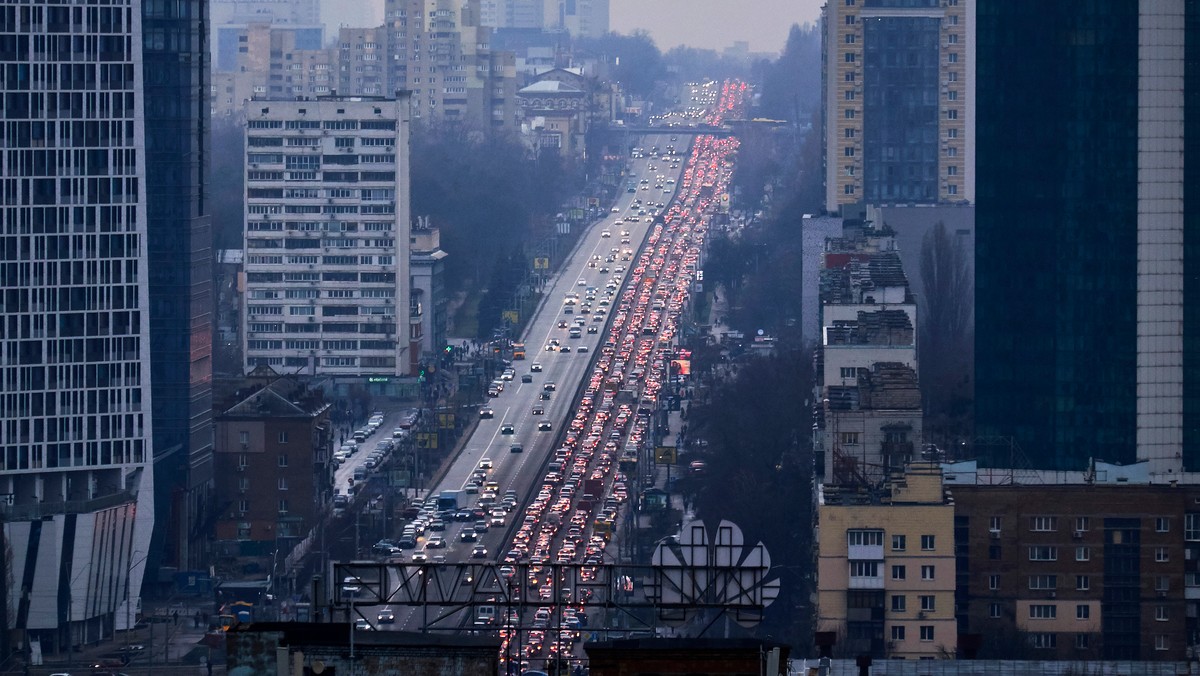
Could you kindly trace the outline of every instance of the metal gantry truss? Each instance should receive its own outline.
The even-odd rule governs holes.
[[[754,623],[778,593],[779,581],[766,560],[752,556],[741,562],[735,559],[710,565],[649,565],[561,563],[530,564],[470,563],[334,563],[332,605],[353,613],[365,606],[405,606],[423,608],[422,631],[453,631],[498,629],[502,611],[516,611],[515,630],[542,629],[530,626],[524,618],[537,608],[570,605],[585,611],[602,609],[631,618],[631,626],[649,627],[681,623],[697,612],[733,613],[739,623]],[[489,627],[474,624],[482,607],[491,607],[497,622]],[[604,632],[606,627],[586,626],[581,631]],[[356,589],[352,595],[345,592],[347,587]]]

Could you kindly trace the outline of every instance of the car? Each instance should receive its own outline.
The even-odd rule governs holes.
[[[561,353],[569,353],[572,351],[570,346],[565,345],[561,347],[560,346],[559,351]]]
[[[619,207],[615,206],[611,208],[610,212],[613,213],[619,213],[620,210]]]
[[[500,389],[493,385],[488,387],[487,393],[489,397],[493,397],[494,398],[500,396]]]
[[[589,326],[587,329],[587,333],[590,334],[597,334],[598,332],[598,327],[594,326]],[[585,346],[580,350],[582,351],[587,347]]]
[[[426,544],[426,549],[446,548],[446,543],[443,537],[439,535],[436,535],[429,538]]]
[[[428,530],[434,532],[440,532],[446,530],[446,522],[442,519],[434,519],[428,523]]]
[[[385,608],[380,611],[377,617],[378,624],[393,624],[395,621],[395,616],[393,611],[389,608]]]
[[[610,269],[606,266],[603,266],[599,268],[599,272],[604,273],[609,273]]]
[[[515,443],[510,446],[510,453],[519,453],[523,452],[523,445],[519,443]]]
[[[568,324],[566,320],[560,320],[557,325],[557,328],[567,328]]]
[[[501,434],[506,435],[510,435],[515,434],[515,426],[511,423],[502,423],[500,430]]]
[[[538,431],[552,431],[552,422],[543,420],[538,423],[537,427]]]
[[[478,542],[478,534],[473,530],[469,529],[465,529],[460,532],[459,536],[460,542]]]
[[[484,470],[488,470],[493,469],[494,465],[492,460],[488,457],[482,457],[478,464],[478,468]]]
[[[368,631],[373,630],[373,628],[365,618],[357,618],[355,622],[355,630]]]
[[[584,345],[577,347],[577,352],[581,354],[588,353],[589,351],[589,347],[585,345]]]
[[[604,238],[610,238],[611,236],[611,232],[606,230],[601,232],[601,237]]]
[[[543,390],[547,392],[551,392],[556,390],[556,383],[553,381],[549,381],[543,384]]]
[[[543,415],[545,412],[544,406],[540,404],[535,404],[531,410],[531,415]]]
[[[494,410],[490,406],[486,406],[480,409],[479,414],[480,419],[490,419],[494,418]]]
[[[429,558],[427,552],[421,551],[413,554],[411,558],[411,562],[417,564],[423,564],[428,562]]]
[[[530,372],[540,372],[544,369],[540,362],[533,362],[530,366]]]
[[[521,376],[521,383],[532,383],[533,379],[532,375],[527,373]]]
[[[587,286],[587,280],[581,278],[577,280],[577,286]]]
[[[480,559],[487,558],[488,554],[486,547],[482,545],[476,545],[472,550],[471,554],[471,558]]]

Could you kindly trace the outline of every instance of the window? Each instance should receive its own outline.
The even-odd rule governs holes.
[[[1155,520],[1155,531],[1161,533],[1169,532],[1170,528],[1170,517],[1157,517]]]
[[[1167,606],[1160,605],[1155,607],[1155,621],[1165,622],[1169,619]]]
[[[856,128],[845,128],[844,131],[844,138],[854,138],[856,134]]]
[[[924,642],[930,642],[934,641],[934,626],[930,625],[920,625],[920,640]]]
[[[906,612],[906,595],[891,595],[891,608],[892,612]]]
[[[891,579],[896,580],[902,580],[906,579],[906,567],[903,565],[892,565],[891,568]]]
[[[1038,633],[1033,633],[1029,634],[1029,643],[1032,648],[1039,649],[1052,649],[1056,648],[1056,634],[1047,632],[1042,632]]]
[[[244,453],[239,455],[238,465],[239,469],[245,469],[248,465],[248,457]]]
[[[1003,517],[999,516],[991,516],[989,519],[989,531],[998,531],[1002,530]]]
[[[935,580],[935,565],[921,565],[921,576],[922,580]]]
[[[847,15],[845,18],[845,24],[849,25],[853,25],[856,21],[856,17],[853,15]]]
[[[954,165],[947,166],[947,175],[952,176],[957,175],[957,171],[958,167]]]
[[[249,501],[245,499],[241,499],[239,502],[239,512],[246,513],[250,511]]]
[[[1076,561],[1090,561],[1090,547],[1084,546],[1076,547],[1075,556]]]
[[[1077,620],[1085,620],[1090,618],[1090,606],[1086,604],[1076,604],[1076,613],[1075,615]]]
[[[844,379],[856,378],[857,373],[857,369],[854,367],[840,367],[840,377]]]
[[[846,445],[854,445],[859,443],[859,433],[855,432],[842,432],[840,435],[841,444]]]
[[[1051,546],[1029,546],[1029,561],[1057,561],[1057,547]]]
[[[847,63],[854,63],[856,59],[855,53],[851,52],[846,52],[844,55],[844,61]]]
[[[948,57],[948,63],[958,63],[958,55],[956,52],[952,52],[947,55]]]
[[[845,147],[844,150],[844,155],[847,157],[853,157],[855,154],[855,149],[852,147]]]
[[[288,467],[288,455],[284,454],[279,454],[277,461],[277,465],[280,467]]]
[[[1057,575],[1034,575],[1029,577],[1029,581],[1028,588],[1034,590],[1052,590],[1057,588]]]
[[[1055,619],[1057,615],[1056,610],[1056,606],[1052,604],[1031,604],[1029,607],[1029,619]]]
[[[879,577],[879,562],[873,561],[850,561],[850,577]]]
[[[288,432],[284,431],[280,431],[278,435],[278,443],[288,443]]]
[[[1089,517],[1085,516],[1075,517],[1075,526],[1073,530],[1083,532],[1088,531],[1090,526],[1090,522]]]
[[[240,477],[239,480],[239,491],[245,491],[249,490],[250,486],[250,482],[248,477]]]
[[[891,627],[891,641],[901,641],[905,640],[905,625],[895,625]]]
[[[1165,651],[1170,649],[1169,640],[1168,635],[1163,634],[1155,635],[1155,651]]]
[[[948,109],[946,112],[946,116],[948,120],[958,120],[958,109]]]
[[[921,549],[924,551],[930,551],[935,549],[935,535],[921,535]]]
[[[280,499],[278,502],[278,511],[281,515],[288,513],[288,499]]]
[[[1000,575],[996,574],[993,574],[988,576],[988,589],[994,591],[999,589],[1000,583]]]
[[[1001,545],[997,544],[989,544],[988,553],[989,551],[989,560],[1000,560],[1002,557],[1002,549]]]
[[[1084,591],[1090,590],[1090,576],[1086,575],[1077,575],[1076,579],[1075,590]]]
[[[1160,563],[1169,561],[1169,549],[1166,547],[1155,547],[1155,561]]]
[[[882,546],[883,542],[883,531],[877,530],[848,530],[847,534],[849,546]]]
[[[952,195],[956,195],[958,190],[958,186],[952,184],[947,186],[947,190],[948,194]]]
[[[948,40],[948,44],[958,44],[958,34],[952,33],[947,36]]]
[[[247,446],[249,442],[249,431],[239,431],[239,441],[242,446]]]
[[[900,534],[894,534],[892,537],[892,543],[891,547],[893,551],[905,551],[906,547],[906,535]]]
[[[957,101],[958,97],[958,92],[955,90],[949,90],[947,93],[947,99],[950,101]]]
[[[288,483],[286,477],[279,477],[277,483],[277,489],[283,491],[288,490]]]
[[[856,94],[854,90],[847,90],[844,94],[844,99],[848,101],[852,101],[856,99]]]
[[[844,42],[847,44],[856,44],[856,35],[851,33],[845,34]]]
[[[920,598],[921,611],[935,611],[935,596],[931,595],[922,595]]]
[[[1057,530],[1057,518],[1052,516],[1036,516],[1031,518],[1031,523],[1030,530],[1037,532],[1049,532]]]
[[[999,602],[994,602],[989,604],[989,618],[1000,618],[1002,615],[1002,606]]]
[[[1075,649],[1085,650],[1089,648],[1089,638],[1087,634],[1075,634]]]
[[[1159,592],[1165,592],[1170,590],[1169,576],[1156,576],[1155,583],[1155,590]]]
[[[855,185],[849,185],[844,186],[844,195],[853,195],[855,192]]]
[[[856,115],[856,110],[851,108],[847,108],[844,112],[845,119],[854,119]]]
[[[855,82],[855,72],[846,72],[844,80],[847,82]]]

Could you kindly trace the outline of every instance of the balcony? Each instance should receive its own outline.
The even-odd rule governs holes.
[[[848,584],[848,589],[856,590],[863,589],[884,589],[885,587],[883,574],[872,576],[850,576]]]

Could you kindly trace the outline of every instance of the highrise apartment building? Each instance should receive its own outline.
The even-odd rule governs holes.
[[[245,272],[244,347],[246,371],[263,364],[286,373],[331,376],[340,383],[384,382],[399,376],[415,375],[420,355],[421,329],[420,304],[410,305],[409,104],[406,94],[394,100],[377,97],[323,97],[312,100],[255,100],[247,103]]]
[[[286,30],[294,35],[297,49],[306,50],[318,50],[324,47],[324,26],[321,20],[319,0],[211,0],[211,14],[213,62],[216,70],[230,72],[236,69],[238,56],[247,52],[245,30],[251,26],[263,25]]]
[[[974,200],[973,94],[974,86],[973,47],[974,0],[830,0],[823,9],[823,83],[826,210],[835,213],[847,204],[970,202]]]
[[[482,130],[515,128],[515,62],[511,54],[495,52],[490,49],[491,28],[482,23],[480,0],[385,0],[385,20],[386,42],[368,40],[364,30],[362,40],[342,40],[342,64],[359,65],[354,50],[363,50],[364,64],[367,57],[366,42],[374,42],[388,55],[385,83],[389,91],[410,90],[413,121],[432,126],[447,123],[457,123]],[[359,94],[359,82],[353,82],[342,94]]]
[[[0,1],[0,65],[7,74],[2,85],[4,150],[0,155],[0,289],[0,520],[4,542],[0,543],[0,658],[35,641],[48,653],[109,636],[137,603],[148,560],[152,557],[151,530],[155,523],[154,476],[159,388],[151,388],[152,377],[165,379],[167,398],[182,394],[183,411],[169,423],[181,457],[189,452],[189,392],[189,364],[154,360],[156,302],[167,302],[167,291],[188,292],[189,258],[170,259],[180,278],[154,273],[149,263],[160,247],[151,240],[166,223],[152,223],[152,212],[188,225],[186,202],[175,213],[148,207],[149,198],[169,192],[171,177],[154,177],[149,139],[166,140],[150,130],[150,119],[167,113],[166,130],[177,131],[188,112],[164,108],[164,93],[176,83],[144,88],[142,74],[159,73],[168,48],[162,28],[172,21],[167,9],[156,3],[157,15],[142,17],[142,2],[90,0],[65,5]],[[185,336],[193,326],[186,301],[178,309]],[[198,158],[176,158],[180,172],[203,161]],[[196,139],[183,134],[175,138],[177,154]],[[191,230],[177,233],[181,243],[190,243]],[[178,6],[203,8],[199,1]]]
[[[212,115],[222,117],[241,116],[245,102],[253,98],[317,97],[333,94],[339,87],[336,58],[336,51],[323,48],[306,48],[300,32],[290,27],[260,23],[231,29],[240,46],[230,68],[214,68],[212,88]]]
[[[1153,482],[1200,469],[1200,302],[1199,260],[1188,259],[1200,248],[1200,181],[1185,178],[1200,136],[1200,6],[1184,0],[1121,0],[1097,4],[1042,3],[1031,0],[978,0],[978,200],[976,210],[976,434],[1011,439],[1032,467],[1061,470],[1087,468],[1090,458],[1124,464],[1148,460]],[[1009,461],[1004,457],[980,457],[992,465]]]

